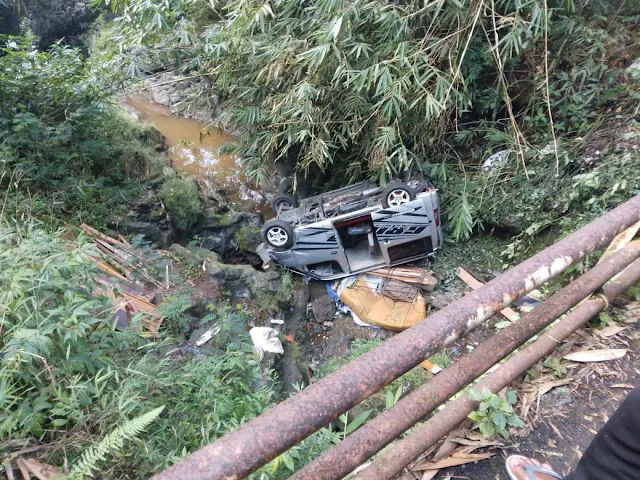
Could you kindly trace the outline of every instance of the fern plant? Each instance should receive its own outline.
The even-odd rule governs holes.
[[[124,444],[125,440],[135,440],[160,414],[164,410],[164,406],[161,406],[145,413],[133,419],[118,427],[104,437],[97,445],[90,447],[84,451],[81,457],[76,464],[72,467],[69,478],[74,479],[81,479],[86,476],[93,477],[92,471],[97,470],[99,463],[105,461],[108,454],[117,452],[121,450]]]

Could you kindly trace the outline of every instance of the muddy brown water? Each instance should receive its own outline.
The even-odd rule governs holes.
[[[261,192],[247,178],[243,171],[241,158],[235,154],[219,154],[219,148],[237,141],[235,137],[217,128],[207,128],[203,122],[171,113],[168,107],[153,102],[141,95],[130,95],[125,98],[125,106],[134,111],[142,121],[154,125],[163,135],[169,148],[168,157],[174,169],[181,174],[209,179],[219,189],[224,191],[228,200],[232,203],[240,203],[245,207],[264,213],[267,209]]]

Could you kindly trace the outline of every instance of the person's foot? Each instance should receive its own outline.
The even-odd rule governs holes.
[[[512,480],[529,480],[533,479],[538,480],[554,480],[563,478],[559,474],[555,473],[550,465],[546,463],[542,463],[536,460],[517,455],[514,455],[507,458],[506,467],[509,474]],[[527,467],[535,467],[529,470]],[[549,473],[544,473],[545,471]]]

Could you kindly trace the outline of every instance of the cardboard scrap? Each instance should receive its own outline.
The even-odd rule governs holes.
[[[576,362],[599,362],[619,359],[625,356],[627,352],[627,349],[602,349],[598,350],[593,350],[573,352],[568,354],[563,357],[564,359]]]
[[[397,301],[376,293],[369,285],[365,278],[361,276],[349,287],[345,288],[339,295],[340,301],[347,306],[362,320],[370,324],[392,331],[402,331],[426,319],[426,309],[423,296],[419,293],[412,303]]]
[[[428,360],[425,360],[419,364],[421,367],[435,375],[443,370],[440,366],[433,363]]]

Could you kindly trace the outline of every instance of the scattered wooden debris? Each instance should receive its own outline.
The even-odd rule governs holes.
[[[593,350],[573,352],[568,354],[563,357],[564,359],[576,362],[599,362],[619,359],[625,356],[627,352],[627,349],[602,349],[598,350]]]
[[[120,327],[128,327],[136,315],[143,314],[141,320],[141,326],[152,335],[156,335],[163,320],[155,305],[150,302],[151,296],[145,295],[143,286],[137,281],[137,277],[143,278],[146,283],[159,288],[161,284],[145,272],[141,261],[135,251],[122,235],[118,240],[108,236],[85,224],[81,224],[81,229],[94,244],[98,252],[98,256],[93,258],[97,261],[97,268],[106,274],[98,278],[94,294],[104,296],[110,299]]]
[[[635,388],[633,385],[629,384],[613,384],[615,385],[611,385],[610,388],[614,388],[627,389],[631,390]]]
[[[433,276],[433,272],[417,267],[406,267],[381,268],[367,272],[367,274],[383,277],[399,281],[418,286],[422,289],[428,292],[432,292],[438,280]]]
[[[141,262],[131,245],[115,239],[100,232],[85,224],[81,224],[81,228],[84,233],[95,245],[99,253],[99,257],[94,259],[98,262],[98,268],[108,274],[120,279],[125,279],[135,283],[135,275],[139,276],[146,282],[157,287],[161,287],[160,283],[145,272]]]
[[[27,459],[19,455],[15,460],[16,465],[20,473],[22,480],[31,480],[32,476],[34,476],[39,480],[49,480],[62,477],[62,473],[54,466],[42,463],[33,459]],[[3,464],[6,475],[8,480],[12,480],[16,478],[15,473],[12,466],[11,461],[4,461]]]
[[[482,287],[484,283],[478,280],[472,275],[467,271],[464,268],[460,267],[457,272],[457,276],[470,287],[474,290],[477,290]],[[507,307],[501,310],[501,314],[511,321],[515,321],[519,318],[519,314],[509,307]]]
[[[409,303],[413,302],[418,294],[418,287],[395,279],[385,278],[382,288],[380,293],[385,296],[391,299]]]

